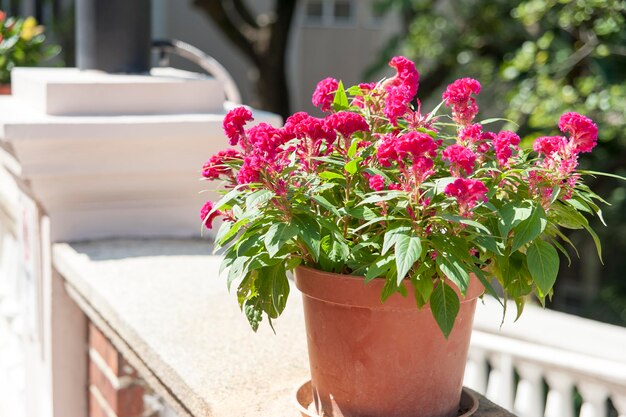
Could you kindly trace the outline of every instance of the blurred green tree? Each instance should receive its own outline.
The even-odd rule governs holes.
[[[461,2],[450,0],[381,0],[374,5],[381,11],[398,11],[405,17],[406,29],[390,40],[386,48],[369,70],[370,74],[387,62],[392,55],[401,53],[415,60],[421,73],[419,96],[424,100],[439,101],[446,84],[459,76],[469,76],[481,81],[483,88],[479,102],[483,109],[483,116],[504,111],[508,118],[519,126],[517,130],[528,146],[536,136],[554,131],[559,115],[566,111],[575,111],[585,114],[598,123],[600,131],[599,147],[581,161],[583,168],[626,175],[626,0],[468,0]],[[579,248],[580,260],[573,253],[571,268],[563,268],[557,286],[553,307],[615,323],[626,324],[626,255],[626,187],[617,180],[603,177],[588,180],[591,187],[611,203],[605,210],[606,228],[599,227],[604,248],[604,267],[600,264],[592,250],[593,244],[581,233],[569,231],[568,236]]]
[[[193,4],[210,18],[222,32],[250,61],[256,68],[259,74],[257,86],[261,108],[280,114],[285,119],[289,116],[290,112],[289,94],[286,71],[286,58],[288,42],[297,0],[275,0],[270,11],[259,14],[254,12],[247,2],[242,0],[193,0]]]

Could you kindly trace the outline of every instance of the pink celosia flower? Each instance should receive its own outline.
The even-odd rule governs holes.
[[[436,154],[437,145],[432,137],[425,133],[412,131],[398,137],[395,143],[395,148],[399,158],[403,159],[408,155],[414,158],[420,157],[425,155],[433,158]]]
[[[237,107],[227,113],[223,121],[223,128],[226,135],[229,139],[230,146],[234,146],[241,141],[245,134],[244,125],[249,121],[253,120],[251,111],[243,107]]]
[[[361,83],[358,85],[362,93],[362,95],[356,95],[352,101],[352,105],[357,107],[364,108],[365,106],[365,96],[369,95],[371,91],[375,89],[376,85],[376,83]]]
[[[317,118],[309,115],[303,112],[299,112],[287,119],[284,129],[289,134],[300,139],[307,138],[311,139],[315,142],[324,140],[331,145],[336,139],[336,134],[334,130],[328,127],[324,119]]]
[[[387,90],[387,94],[385,100],[384,114],[395,127],[397,124],[397,120],[403,116],[407,112],[409,104],[412,98],[409,87],[401,86],[394,87]]]
[[[469,149],[459,145],[455,144],[447,147],[442,154],[442,159],[446,160],[450,162],[450,170],[452,174],[457,177],[460,177],[463,171],[465,175],[469,175],[473,172],[477,155]]]
[[[458,135],[459,141],[463,144],[472,144],[477,142],[481,140],[483,135],[482,128],[481,124],[476,123],[474,124],[469,124],[463,127],[459,132],[459,137]]]
[[[340,133],[345,138],[350,138],[355,132],[364,132],[369,131],[369,125],[363,116],[357,113],[342,111],[329,115],[325,120],[325,124],[330,130],[334,130]]]
[[[501,166],[507,166],[509,159],[512,155],[512,149],[519,149],[520,139],[518,135],[513,132],[509,131],[502,131],[494,138],[493,143],[498,163]]]
[[[386,134],[381,141],[377,150],[377,153],[380,164],[385,167],[390,167],[393,162],[398,160],[398,155],[396,151],[396,146],[397,136],[390,134]]]
[[[413,176],[414,181],[415,185],[419,185],[425,181],[430,177],[435,174],[435,171],[432,169],[434,165],[434,161],[432,159],[425,157],[421,156],[414,159],[412,164],[410,166],[410,171]],[[427,201],[430,203],[430,200]]]
[[[237,184],[244,184],[255,183],[260,181],[260,172],[264,165],[262,158],[258,155],[252,154],[253,155],[246,156],[242,165],[237,175]]]
[[[468,124],[474,118],[478,111],[475,99],[471,95],[480,93],[481,87],[480,83],[476,80],[469,78],[463,78],[457,80],[448,86],[442,97],[447,107],[452,107],[453,117],[459,124]]]
[[[495,133],[489,132],[483,132],[481,136],[481,138],[479,142],[475,144],[476,146],[476,151],[483,154],[488,152],[491,148],[491,144],[496,137]]]
[[[202,176],[208,179],[218,179],[222,175],[232,175],[232,169],[225,163],[232,160],[242,159],[242,156],[240,152],[232,148],[230,149],[223,150],[212,156],[202,167]]]
[[[413,62],[402,56],[396,56],[391,61],[389,65],[396,69],[397,73],[394,77],[386,81],[383,86],[386,93],[384,113],[393,125],[397,126],[397,120],[407,112],[409,104],[417,92],[419,79],[419,75]]]
[[[415,64],[410,60],[402,56],[396,56],[390,61],[389,66],[396,69],[397,73],[396,76],[389,80],[385,88],[393,85],[394,87],[402,85],[408,88],[412,97],[417,93],[419,80],[419,74],[415,67]]]
[[[369,187],[376,191],[380,191],[384,189],[385,187],[385,182],[383,177],[379,175],[375,175],[369,178]]]
[[[565,137],[555,136],[546,136],[544,137],[538,137],[535,141],[533,145],[533,149],[537,152],[546,156],[547,157],[551,157],[554,155],[561,154],[563,153],[568,142]]]
[[[214,203],[208,200],[201,209],[200,213],[200,217],[204,225],[207,229],[211,229],[213,220],[221,214],[219,210],[217,210],[211,213],[214,207]]]
[[[260,123],[260,124],[249,129],[247,132],[249,142],[257,153],[264,156],[270,161],[273,160],[276,155],[277,149],[286,142],[289,136],[284,130],[276,128],[266,123]]]
[[[444,192],[447,196],[455,197],[459,206],[460,214],[465,215],[480,201],[487,201],[486,194],[488,190],[484,184],[479,180],[475,180],[462,178],[458,178],[454,182],[447,185]]]
[[[596,146],[598,134],[598,127],[592,120],[584,116],[574,112],[567,112],[560,117],[558,127],[564,133],[569,133],[571,136],[570,146],[575,153],[581,153],[589,152]]]
[[[334,95],[338,87],[338,81],[335,79],[330,77],[322,80],[318,83],[312,97],[312,101],[313,105],[321,109],[322,111],[327,112],[332,109],[332,104],[334,99]]]

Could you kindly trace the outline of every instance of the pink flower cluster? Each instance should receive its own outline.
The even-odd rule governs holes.
[[[369,131],[369,125],[363,116],[356,113],[345,111],[330,114],[325,120],[326,126],[331,129],[341,134],[345,139],[349,139],[357,132],[365,132]]]
[[[455,201],[460,215],[471,218],[474,207],[487,200],[488,187],[503,191],[495,194],[496,198],[520,191],[518,181],[527,181],[532,194],[548,208],[556,190],[561,190],[560,199],[571,196],[579,177],[575,173],[579,153],[590,152],[596,145],[599,129],[589,118],[576,113],[564,113],[558,124],[564,136],[549,136],[537,138],[532,148],[540,155],[537,164],[527,175],[525,159],[518,157],[520,137],[512,131],[487,132],[480,123],[473,123],[478,111],[476,96],[481,90],[480,82],[470,78],[462,78],[450,84],[442,96],[446,107],[450,108],[456,127],[455,137],[449,134],[447,126],[428,114],[422,116],[419,101],[412,107],[419,87],[419,74],[413,62],[398,55],[389,64],[397,73],[384,82],[359,84],[359,89],[347,89],[346,95],[352,100],[350,109],[338,111],[333,108],[333,101],[340,84],[335,78],[326,78],[318,83],[312,97],[312,103],[327,114],[322,118],[314,117],[304,112],[295,113],[286,120],[282,129],[262,123],[247,129],[245,124],[253,120],[252,113],[244,107],[235,108],[226,115],[222,126],[230,144],[240,147],[219,152],[203,165],[202,174],[206,179],[223,179],[247,189],[266,188],[278,196],[275,201],[288,208],[289,187],[303,187],[321,171],[335,172],[345,166],[346,190],[362,192],[393,190],[406,190],[411,203],[405,208],[410,218],[419,219],[436,214],[440,207],[447,211],[449,201]],[[215,217],[222,214],[229,221],[234,217],[230,211],[210,213],[213,206],[209,201],[203,208],[201,214],[204,224],[210,228]],[[430,189],[434,177],[437,181],[450,176],[454,177],[443,191],[448,200]],[[385,214],[390,208],[387,201],[377,204]],[[321,176],[311,184],[324,183],[328,177]],[[431,225],[423,229],[428,233],[437,226]],[[332,162],[332,167],[323,165]]]
[[[569,133],[571,137],[570,144],[574,153],[583,153],[590,152],[596,146],[598,134],[598,129],[596,124],[590,119],[584,116],[574,112],[569,112],[561,115],[558,125],[560,130],[564,133]]]
[[[519,150],[520,137],[513,132],[509,131],[502,131],[497,134],[493,139],[493,144],[498,164],[502,167],[505,167],[509,165],[509,160],[512,156],[513,150]]]
[[[540,154],[544,156],[543,165],[547,170],[556,170],[562,179],[574,171],[578,164],[578,157],[579,153],[589,152],[596,146],[598,134],[598,129],[595,123],[585,116],[572,112],[568,112],[561,116],[559,122],[559,129],[564,133],[569,133],[570,137],[554,136],[540,137],[536,139],[533,145],[533,149]]]
[[[212,180],[220,178],[221,176],[232,177],[233,175],[233,171],[231,167],[227,165],[227,162],[242,159],[242,156],[240,152],[232,148],[230,149],[223,150],[212,156],[202,167],[202,174],[204,178]]]
[[[474,208],[479,201],[487,201],[486,195],[488,190],[482,181],[463,178],[457,178],[455,181],[447,185],[444,191],[444,193],[448,196],[456,198],[460,214],[464,216],[469,216],[471,208]]]
[[[383,85],[386,94],[384,114],[395,127],[398,119],[405,115],[408,110],[408,105],[417,93],[419,80],[419,74],[413,62],[402,56],[396,56],[391,61],[389,65],[396,69],[397,73],[394,77],[388,80]]]
[[[377,150],[378,161],[384,167],[390,167],[395,163],[402,173],[403,184],[398,187],[393,188],[411,189],[417,187],[435,173],[432,169],[434,164],[433,158],[436,157],[437,143],[429,134],[412,131],[399,136],[392,134],[388,134],[383,137]]]
[[[223,128],[226,135],[229,139],[230,146],[235,146],[242,141],[245,135],[244,126],[247,122],[253,120],[251,111],[243,107],[238,107],[228,112],[223,121]]]
[[[472,96],[472,94],[476,95],[480,93],[481,87],[480,83],[476,80],[471,78],[463,78],[457,80],[448,86],[442,96],[446,106],[452,108],[453,117],[456,122],[463,125],[470,123],[474,118],[478,112],[478,107],[475,100]]]
[[[212,229],[212,223],[214,219],[222,214],[219,210],[217,210],[211,213],[214,207],[214,203],[208,200],[203,206],[200,212],[200,218],[202,221],[204,226],[208,229]]]
[[[553,188],[558,186],[563,190],[565,199],[569,198],[578,179],[578,175],[572,175],[578,165],[578,154],[591,151],[597,145],[598,130],[597,125],[590,119],[573,111],[561,115],[558,125],[562,132],[570,135],[569,138],[561,136],[547,136],[536,138],[532,148],[543,158],[539,165],[547,171],[540,173],[536,173],[529,178],[531,188],[541,200],[544,206],[548,205]]]
[[[331,111],[335,93],[337,89],[339,84],[337,80],[330,77],[320,81],[317,85],[312,97],[312,101],[313,105],[321,109],[322,111],[327,112]]]
[[[449,146],[442,152],[442,159],[450,161],[450,170],[452,175],[456,177],[461,177],[463,173],[467,176],[471,174],[474,170],[475,163],[477,158],[476,154],[469,149],[457,144]]]

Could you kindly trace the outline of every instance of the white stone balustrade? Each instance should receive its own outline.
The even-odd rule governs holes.
[[[484,304],[478,307],[464,383],[520,417],[609,417],[609,399],[620,417],[626,417],[626,329],[543,309],[529,305],[518,322],[513,322],[513,317],[507,317],[500,328],[501,308],[495,300],[485,298]],[[575,407],[577,392],[580,396],[579,407]],[[514,310],[516,306],[510,305],[509,312]]]

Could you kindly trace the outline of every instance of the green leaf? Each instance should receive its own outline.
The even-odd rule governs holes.
[[[511,120],[503,118],[489,118],[479,122],[480,124],[485,125],[500,121],[511,123],[516,126],[518,126],[518,124]]]
[[[339,81],[337,90],[336,90],[333,102],[333,110],[338,111],[345,110],[349,108],[349,104],[347,96],[342,82]]]
[[[227,287],[229,291],[234,280],[238,279],[243,278],[244,274],[242,272],[246,264],[250,258],[246,256],[242,256],[234,259],[234,262],[230,266],[228,271],[227,282]]]
[[[258,287],[258,297],[263,309],[270,318],[277,318],[284,310],[290,290],[289,283],[283,263],[280,263],[273,266],[258,269],[258,275],[256,280]]]
[[[392,265],[395,259],[393,255],[389,255],[389,256],[377,258],[375,262],[369,266],[365,275],[365,283],[369,282],[373,279],[380,277],[385,277],[387,273]]]
[[[421,307],[427,303],[431,296],[434,288],[434,283],[431,277],[424,276],[416,277],[412,276],[411,281],[414,287],[414,294],[418,307]]]
[[[324,171],[319,174],[319,177],[323,179],[333,180],[334,179],[340,179],[342,180],[346,178],[342,175],[331,171]]]
[[[383,240],[383,245],[381,255],[385,255],[391,247],[393,247],[396,243],[399,235],[407,235],[411,233],[411,226],[401,226],[399,227],[395,227],[388,230],[385,233]]]
[[[460,216],[449,214],[444,214],[440,217],[449,221],[466,225],[471,226],[490,235],[491,233],[489,229],[485,226],[481,224],[476,221]]]
[[[452,329],[460,307],[460,303],[457,295],[451,287],[441,280],[435,288],[430,298],[430,305],[432,313],[444,336],[447,339]]]
[[[466,293],[469,281],[469,274],[464,267],[462,262],[454,255],[445,252],[439,254],[436,259],[436,263],[442,273],[459,288],[462,294]]]
[[[399,285],[413,265],[420,257],[422,250],[421,241],[419,237],[400,233],[396,239],[395,248],[395,252],[397,272],[397,285]]]
[[[269,229],[264,239],[265,246],[271,258],[282,248],[282,247],[286,242],[296,236],[298,232],[298,228],[294,224],[280,223],[274,223]]]
[[[359,141],[357,140],[353,140],[348,150],[347,155],[350,158],[354,158],[354,157],[356,154],[358,147]]]
[[[485,250],[490,251],[498,255],[503,255],[504,246],[502,243],[497,241],[493,236],[485,235],[478,235],[472,239],[472,242],[481,248]]]
[[[348,259],[350,255],[350,249],[349,247],[341,237],[341,239],[336,237],[332,242],[331,249],[327,256],[333,261],[337,263],[344,264]]]
[[[358,206],[360,207],[345,208],[346,213],[352,217],[369,221],[375,219],[380,216],[370,208],[366,206]]]
[[[559,257],[557,251],[552,245],[541,239],[537,239],[527,248],[527,263],[528,269],[540,293],[541,298],[545,297],[553,286],[556,280],[559,267]]]
[[[443,100],[427,115],[426,122],[430,121],[436,115],[438,111],[442,106],[445,102],[445,100]]]
[[[364,94],[362,89],[357,85],[356,85],[348,88],[347,91],[350,95],[355,96],[359,95],[361,96]]]
[[[539,205],[534,205],[530,217],[519,223],[514,229],[514,235],[511,250],[512,252],[516,251],[524,245],[538,237],[545,229],[547,221],[544,209]]]
[[[332,212],[335,216],[340,217],[341,217],[341,215],[335,206],[332,205],[327,199],[320,195],[312,195],[309,197],[323,207]]]
[[[230,240],[236,236],[241,227],[247,224],[250,220],[247,218],[243,218],[233,223],[231,227],[227,229],[224,229],[224,234],[218,238],[216,235],[216,242],[218,242],[220,246],[226,245]],[[220,232],[222,232],[222,228],[220,228]]]
[[[274,193],[269,190],[262,189],[254,192],[246,197],[246,201],[245,205],[248,210],[258,207],[260,205],[265,203],[270,200],[274,197]]]
[[[602,253],[601,244],[599,238],[593,229],[592,229],[588,224],[583,226],[591,236],[594,242],[600,260],[603,265]]]
[[[212,210],[208,214],[208,216],[221,209],[229,203],[237,198],[244,191],[241,191],[242,186],[237,186],[219,199],[214,205]]]
[[[523,206],[517,206],[513,203],[510,203],[504,206],[499,210],[499,219],[498,226],[501,236],[506,239],[510,231],[520,223],[530,217],[532,213],[532,205],[525,201]]]
[[[344,168],[349,174],[354,175],[358,170],[358,163],[363,159],[360,157],[353,159],[346,164]]]
[[[610,173],[601,172],[586,170],[578,170],[577,172],[582,174],[589,175],[595,175],[609,177],[618,179],[624,181],[626,181],[626,177],[623,177],[619,175]]]
[[[293,219],[294,223],[298,228],[298,236],[300,236],[305,244],[311,251],[315,262],[317,262],[320,254],[321,238],[320,226],[310,217],[306,215],[296,215]]]
[[[396,198],[404,197],[408,197],[408,193],[403,191],[389,191],[376,193],[370,195],[359,203],[358,206],[375,203],[377,202],[386,201]]]

